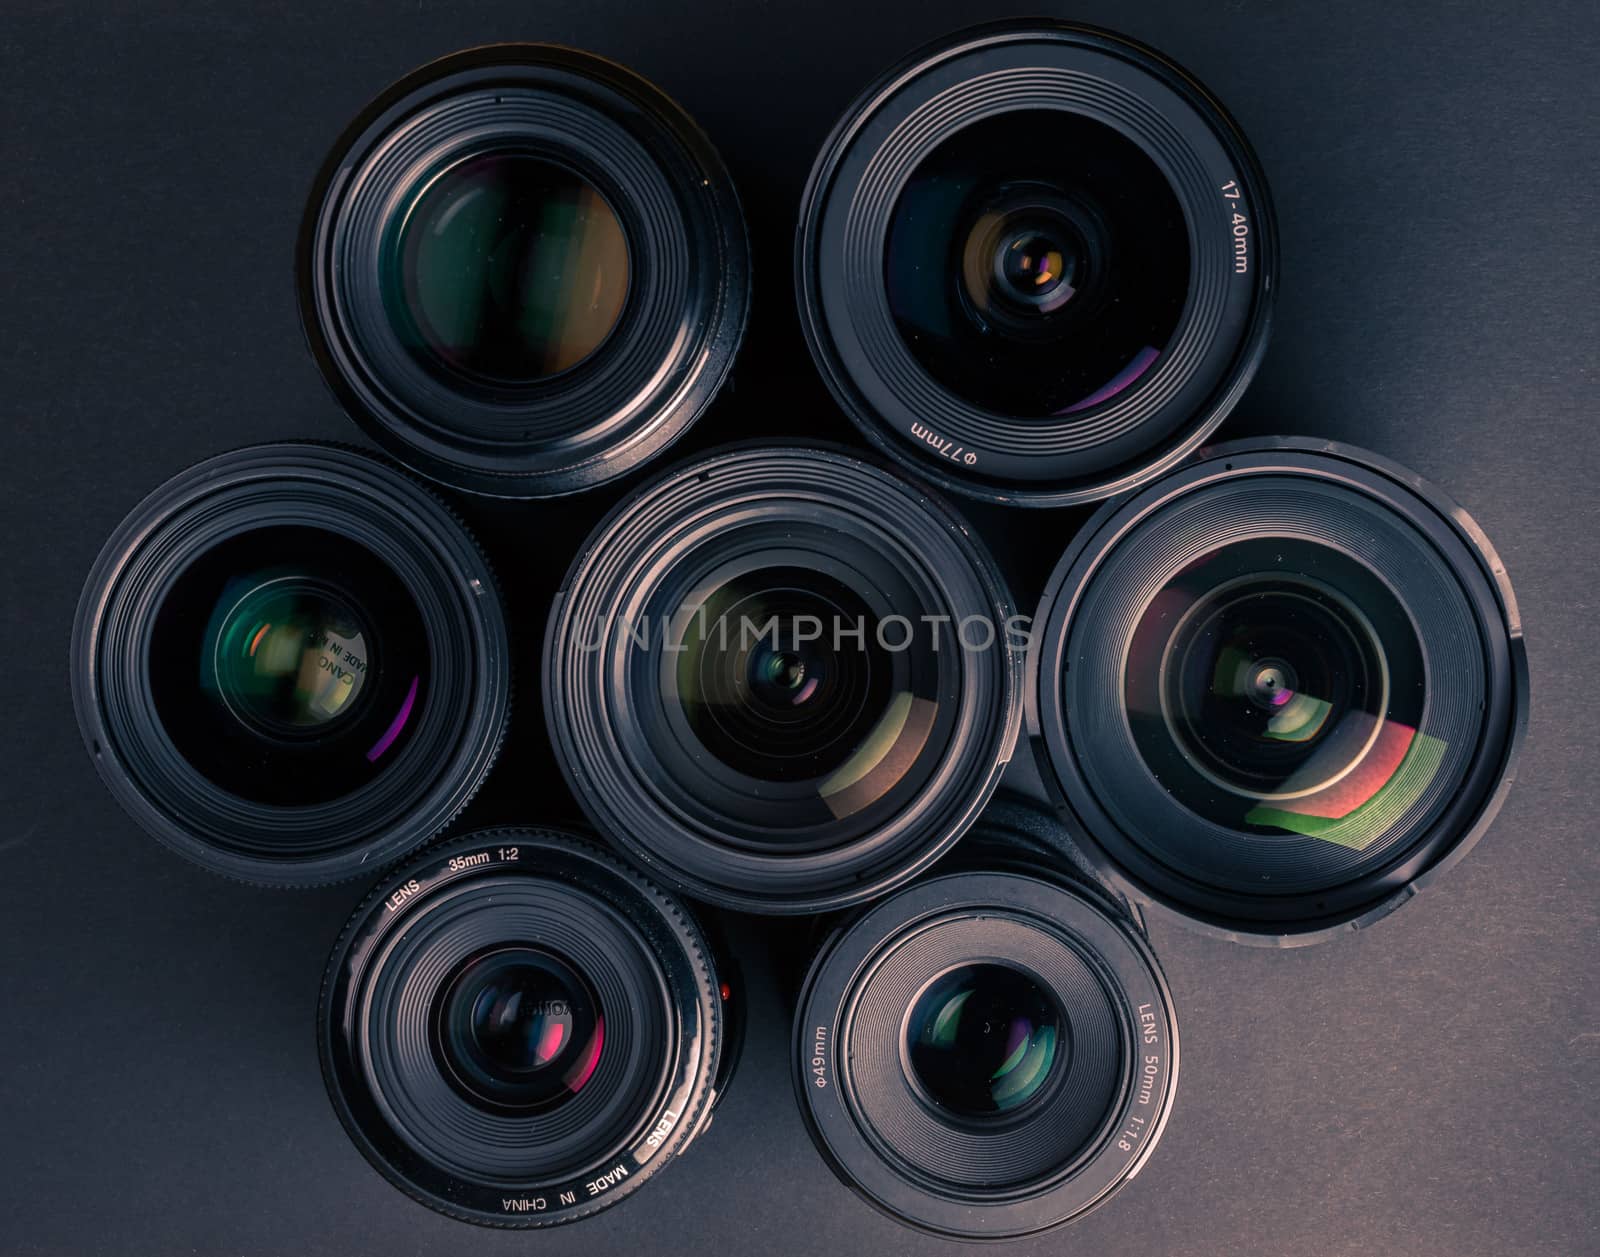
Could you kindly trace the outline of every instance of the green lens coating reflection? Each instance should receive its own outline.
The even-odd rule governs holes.
[[[274,734],[319,730],[357,708],[372,665],[370,636],[353,610],[328,588],[294,577],[280,577],[253,583],[225,614],[211,661],[217,689],[230,710],[245,723]]]
[[[980,1117],[1008,1113],[1040,1095],[1058,1061],[1063,1020],[1057,1008],[1033,979],[1012,967],[981,962],[959,968],[933,983],[916,1001],[907,1024],[908,1053],[916,1078],[935,1103],[963,1117]]]
[[[525,384],[566,372],[594,355],[620,320],[631,287],[628,244],[621,220],[598,188],[569,169],[524,152],[480,154],[446,170],[422,189],[399,230],[395,250],[399,284],[389,284],[390,316],[424,354],[456,371],[506,384]]]

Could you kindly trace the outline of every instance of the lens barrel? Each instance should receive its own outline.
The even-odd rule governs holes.
[[[661,451],[687,429],[721,386],[742,336],[749,299],[749,261],[742,212],[725,167],[705,136],[678,106],[640,76],[596,55],[549,45],[509,44],[464,51],[422,68],[377,98],[341,137],[314,185],[302,225],[298,262],[303,322],[311,349],[332,389],[368,435],[411,467],[457,488],[506,497],[552,497],[601,484]]]
[[[878,447],[947,489],[1017,505],[1064,506],[1123,492],[1176,464],[1222,421],[1249,381],[1264,349],[1276,271],[1276,237],[1266,183],[1239,128],[1194,78],[1153,50],[1108,32],[1070,24],[1029,22],[978,27],[928,47],[882,76],[849,107],[817,157],[802,205],[795,266],[802,326],[824,380],[843,409]]]
[[[704,937],[686,909],[614,858],[572,834],[548,828],[482,830],[434,849],[381,885],[353,915],[330,959],[320,1006],[319,1043],[329,1095],[352,1140],[383,1176],[421,1203],[459,1219],[501,1227],[540,1227],[581,1219],[630,1196],[687,1146],[709,1118],[724,1050],[719,981]]]
[[[284,442],[242,449],[206,460],[151,493],[112,534],[86,581],[74,628],[71,683],[80,727],[96,767],[120,804],[161,842],[209,869],[246,881],[283,886],[336,881],[383,866],[434,836],[467,804],[494,762],[507,722],[510,684],[507,630],[489,564],[463,526],[430,492],[372,457],[341,447]]]
[[[1170,996],[1156,961],[1130,919],[1101,891],[1057,873],[1031,842],[1021,846],[999,803],[982,819],[953,861],[847,920],[822,946],[801,993],[794,1030],[795,1091],[810,1134],[836,1174],[868,1202],[908,1226],[958,1240],[995,1240],[1029,1235],[1069,1221],[1101,1203],[1142,1168],[1164,1129],[1176,1086],[1179,1047]],[[1038,830],[1040,821],[1030,814],[1023,829]]]
[[[1064,554],[1041,600],[1029,662],[1029,716],[1047,781],[1096,870],[1133,899],[1231,937],[1274,944],[1309,942],[1373,921],[1397,907],[1474,845],[1503,801],[1526,720],[1527,674],[1519,615],[1504,568],[1476,523],[1444,495],[1401,467],[1363,451],[1323,441],[1282,438],[1220,445],[1139,493],[1103,507]]]
[[[1018,730],[1020,664],[1008,598],[990,560],[951,511],[890,473],[839,451],[793,447],[737,448],[675,470],[626,499],[585,542],[552,609],[545,654],[546,715],[557,759],[593,824],[655,873],[699,898],[745,911],[798,913],[851,904],[907,879],[956,841],[994,789]]]

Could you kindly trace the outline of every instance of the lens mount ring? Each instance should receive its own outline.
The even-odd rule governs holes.
[[[805,982],[794,1023],[795,1088],[808,1131],[837,1176],[871,1204],[908,1226],[953,1239],[994,1240],[1030,1235],[1067,1222],[1101,1203],[1142,1168],[1164,1129],[1174,1095],[1178,1068],[1177,1027],[1166,982],[1142,937],[1096,890],[998,865],[926,878],[861,912],[826,941]],[[923,975],[943,966],[981,962],[1018,965],[1017,948],[1031,952],[1023,968],[1053,993],[1074,1039],[1061,1083],[992,1131],[921,1111],[901,1053],[895,1051],[885,1010],[910,1009]]]
[[[1232,442],[1202,451],[1177,472],[1101,508],[1064,553],[1042,596],[1026,677],[1027,720],[1047,786],[1095,873],[1143,908],[1231,940],[1279,946],[1319,942],[1384,917],[1464,856],[1480,838],[1504,802],[1526,725],[1527,669],[1519,612],[1503,565],[1477,523],[1442,492],[1396,463],[1348,445],[1309,438],[1264,438]],[[1237,832],[1195,815],[1176,797],[1168,763],[1158,776],[1135,748],[1113,788],[1104,766],[1133,741],[1123,695],[1132,635],[1153,590],[1202,559],[1252,545],[1281,548],[1305,545],[1329,568],[1366,582],[1368,614],[1385,600],[1396,605],[1423,671],[1395,691],[1420,711],[1405,756],[1335,809],[1318,811],[1286,791],[1285,816]],[[1320,814],[1371,822],[1370,831],[1348,837],[1316,820]],[[1092,616],[1103,650],[1074,632]],[[1353,792],[1355,773],[1337,783]],[[1421,767],[1408,778],[1413,750]],[[1304,559],[1290,556],[1290,576]]]
[[[1066,506],[1102,498],[1145,482],[1190,454],[1223,419],[1250,380],[1264,350],[1276,273],[1276,232],[1264,178],[1239,128],[1193,78],[1155,51],[1109,32],[1065,23],[1009,22],[978,28],[930,46],[886,73],[854,102],[821,150],[804,194],[796,251],[796,280],[803,331],[825,381],[844,411],[877,447],[948,490],[1015,505]],[[1165,175],[1187,219],[1190,254],[1189,295],[1172,341],[1136,389],[1050,418],[1011,418],[973,404],[934,381],[907,347],[891,316],[884,283],[886,236],[897,199],[916,168],[940,144],[973,123],[1024,110],[1061,110],[1099,122],[1137,144]]]
[[[592,823],[668,883],[721,906],[760,912],[808,912],[855,902],[912,877],[956,841],[994,790],[1019,728],[1020,657],[1008,634],[1010,600],[989,558],[950,509],[895,476],[842,451],[794,446],[733,448],[667,473],[626,500],[593,531],[575,561],[551,610],[543,668],[547,721],[559,764]],[[761,850],[734,818],[671,779],[673,773],[695,771],[697,788],[721,790],[722,771],[693,770],[692,755],[654,749],[678,723],[654,713],[634,677],[660,675],[648,666],[662,639],[662,623],[650,621],[651,607],[746,549],[781,554],[787,566],[808,546],[828,570],[881,571],[885,588],[904,588],[929,602],[905,611],[945,616],[946,651],[933,660],[942,686],[935,729],[948,731],[936,760],[926,752],[926,779],[894,810],[856,835],[828,822],[786,835],[795,842],[789,850]],[[964,650],[950,627],[973,618],[988,622],[992,638],[973,631]]]
[[[713,1101],[723,1032],[717,980],[704,937],[685,909],[646,879],[577,835],[544,827],[482,830],[437,846],[376,888],[352,916],[330,958],[319,1005],[318,1046],[330,1099],[352,1140],[372,1165],[400,1190],[436,1211],[484,1226],[542,1228],[586,1217],[627,1197],[673,1160],[703,1127]],[[485,1111],[452,1089],[430,1043],[430,1007],[464,956],[505,943],[538,947],[560,957],[596,989],[607,1030],[590,1080],[553,1111],[518,1116]]]
[[[640,76],[602,57],[553,45],[508,44],[463,51],[423,67],[378,96],[341,137],[314,184],[302,223],[297,259],[303,328],[323,376],[354,420],[392,455],[431,478],[472,492],[505,497],[553,497],[602,484],[657,454],[685,431],[709,403],[729,371],[744,328],[749,301],[749,261],[742,212],[726,169],[707,138],[679,106]],[[596,187],[620,220],[629,250],[629,292],[618,323],[591,354],[567,371],[522,385],[475,386],[430,372],[392,324],[383,302],[385,260],[408,201],[446,169],[477,156],[506,153],[533,157],[569,170]]]
[[[470,800],[496,759],[510,713],[509,641],[493,573],[465,526],[427,489],[368,454],[335,445],[289,442],[250,447],[215,456],[178,475],[144,499],[109,538],[84,584],[74,626],[71,668],[74,702],[85,744],[110,792],[139,824],[165,845],[210,870],[243,881],[268,885],[311,885],[345,880],[393,861],[439,833]],[[429,691],[393,760],[369,780],[320,803],[280,806],[240,796],[211,780],[190,763],[159,717],[149,664],[157,624],[165,599],[192,563],[233,539],[278,526],[317,529],[360,547],[387,568],[412,600],[427,634],[426,677]]]

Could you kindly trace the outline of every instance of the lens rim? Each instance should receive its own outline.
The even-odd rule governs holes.
[[[727,1075],[724,1059],[724,1016],[710,946],[689,911],[646,878],[575,832],[542,827],[503,827],[476,831],[441,844],[375,887],[350,918],[332,951],[323,980],[318,1013],[318,1053],[329,1098],[352,1141],[375,1169],[410,1198],[453,1218],[488,1226],[533,1229],[574,1221],[608,1208],[639,1190],[704,1130]],[[659,969],[661,1010],[670,1030],[653,1097],[622,1135],[602,1141],[581,1171],[538,1182],[487,1181],[430,1161],[394,1131],[372,1089],[370,1068],[361,1050],[367,992],[408,932],[488,882],[506,878],[537,883],[551,893],[573,894],[624,925],[650,950]],[[413,1011],[427,1021],[432,1001],[422,1001]],[[470,906],[459,920],[471,920]]]
[[[514,43],[466,49],[423,66],[381,92],[340,135],[312,184],[300,228],[295,261],[302,328],[324,380],[351,418],[389,454],[430,479],[474,493],[511,498],[554,497],[589,489],[624,474],[679,439],[713,400],[730,371],[748,319],[751,265],[742,209],[727,169],[706,135],[675,101],[637,73],[596,54],[552,44]],[[561,118],[539,128],[538,156],[570,167],[596,186],[622,221],[630,253],[630,291],[618,324],[593,354],[569,370],[522,388],[468,393],[447,386],[407,359],[389,327],[372,261],[388,235],[384,204],[435,169],[442,141],[457,155],[528,146],[531,122],[519,117],[474,114],[470,96],[499,90]]]
[[[342,881],[382,867],[436,835],[466,806],[492,767],[508,726],[511,688],[509,635],[491,566],[464,525],[428,490],[379,459],[346,446],[282,441],[230,451],[198,463],[150,493],[112,532],[86,579],[75,616],[71,661],[73,702],[84,744],[113,797],[140,826],[169,848],[213,872],[259,885],[306,886]],[[429,636],[429,675],[443,701],[428,704],[396,762],[367,784],[326,804],[291,807],[252,802],[217,787],[193,768],[163,730],[148,683],[149,647],[162,597],[191,561],[231,537],[283,524],[332,530],[364,546],[388,564],[412,597]]]
[[[545,641],[543,685],[547,726],[563,775],[595,828],[677,889],[722,907],[760,913],[796,914],[829,910],[866,899],[910,879],[960,839],[996,788],[1020,730],[1021,653],[1010,640],[1011,600],[991,557],[951,508],[894,474],[845,450],[799,443],[735,445],[670,470],[619,502],[583,543],[552,605]],[[580,649],[595,623],[673,570],[683,548],[757,509],[804,522],[820,511],[829,519],[848,518],[865,539],[888,534],[898,539],[893,558],[909,563],[955,618],[980,614],[996,625],[993,644],[981,651],[960,651],[962,687],[950,746],[930,779],[898,814],[861,840],[823,850],[778,854],[741,849],[723,828],[667,808],[639,767],[640,722],[629,704],[619,704],[606,648]]]
[[[1069,826],[1094,874],[1141,908],[1205,934],[1254,945],[1295,946],[1325,941],[1384,918],[1465,857],[1492,824],[1512,783],[1528,720],[1528,671],[1520,613],[1503,563],[1477,522],[1441,490],[1394,461],[1347,444],[1309,437],[1246,438],[1201,450],[1188,464],[1137,493],[1106,503],[1079,532],[1058,563],[1041,598],[1034,622],[1036,634],[1027,660],[1026,717],[1039,768],[1054,807]],[[1074,614],[1102,562],[1143,520],[1187,493],[1254,474],[1288,474],[1362,494],[1390,511],[1437,551],[1458,583],[1483,642],[1486,687],[1483,732],[1452,804],[1387,864],[1340,886],[1288,897],[1266,918],[1259,902],[1162,874],[1111,818],[1089,785],[1073,750],[1061,686],[1046,679],[1061,677]]]
[[[802,987],[792,1031],[792,1075],[797,1101],[812,1140],[837,1177],[870,1205],[908,1227],[943,1237],[971,1241],[1019,1238],[1060,1226],[1099,1206],[1142,1169],[1158,1143],[1171,1111],[1179,1070],[1178,1030],[1169,988],[1151,949],[1131,922],[1101,890],[1042,869],[1019,851],[983,847],[987,818],[976,831],[975,866],[930,875],[863,910],[833,931],[819,950]],[[1056,935],[1095,971],[1120,1025],[1125,1073],[1121,1088],[1085,1146],[1037,1185],[1008,1191],[965,1193],[901,1166],[863,1122],[844,1055],[833,1056],[847,1032],[847,1019],[876,962],[899,940],[945,923],[976,918],[1013,920]],[[1010,1128],[1037,1111],[1031,1103],[999,1128]],[[1143,1104],[1137,1076],[1149,1081]]]
[[[1278,275],[1276,223],[1264,175],[1241,130],[1215,98],[1186,71],[1152,48],[1105,29],[1074,23],[1030,19],[981,25],[932,43],[885,72],[851,103],[820,150],[803,194],[794,265],[801,325],[813,358],[837,404],[878,449],[945,489],[997,503],[1039,507],[1076,505],[1135,488],[1183,461],[1221,423],[1248,385],[1265,351]],[[1089,112],[1139,141],[1166,170],[1190,224],[1191,292],[1172,343],[1146,384],[1125,397],[1086,410],[1050,436],[1038,420],[1007,419],[978,408],[931,384],[893,328],[882,293],[882,239],[900,187],[920,159],[956,130],[1001,108],[1058,107],[1069,90],[1077,112]],[[1233,280],[1233,208],[1246,211],[1251,251],[1246,285]],[[870,135],[877,148],[870,168],[851,171],[857,145]],[[1089,449],[1117,459],[1102,470],[1074,470]],[[909,116],[883,141],[890,112]],[[1236,202],[1219,195],[1231,179],[1242,193]],[[866,320],[858,331],[829,309]],[[1196,216],[1207,215],[1215,231],[1196,232]],[[1158,420],[1163,431],[1154,439],[1139,436]]]

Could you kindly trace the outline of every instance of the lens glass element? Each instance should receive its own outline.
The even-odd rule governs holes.
[[[522,385],[565,372],[594,355],[620,320],[629,295],[629,243],[618,215],[597,187],[566,167],[523,152],[492,151],[471,156],[446,169],[422,187],[394,233],[392,278],[385,295],[391,319],[412,350],[438,368],[495,384]]]
[[[246,799],[281,806],[314,805],[352,794],[398,759],[420,722],[428,691],[429,641],[416,600],[386,562],[349,538],[316,528],[283,525],[238,534],[202,553],[177,577],[157,612],[150,650],[150,685],[158,716],[168,736],[190,764],[221,788]]]
[[[961,1117],[979,1118],[1012,1112],[1040,1095],[1053,1074],[1062,1046],[1063,1020],[1057,1008],[1033,979],[1011,966],[981,963],[961,967],[934,981],[913,1005],[906,1025],[907,1053],[917,1082],[938,1105]]]
[[[563,960],[539,948],[505,947],[469,959],[441,989],[434,1018],[436,1047],[447,1074],[470,1099],[494,1109],[547,1110],[580,1091],[596,1073],[604,1045],[606,1022],[590,986]]]
[[[270,733],[287,735],[323,729],[358,709],[369,670],[374,667],[367,636],[356,613],[332,590],[294,577],[279,577],[251,586],[225,615],[216,637],[212,672],[222,699],[241,720]]]
[[[1203,816],[1236,829],[1309,835],[1361,850],[1431,782],[1445,747],[1438,739],[1419,733],[1428,690],[1420,647],[1410,619],[1392,591],[1361,563],[1329,547],[1297,539],[1269,538],[1239,542],[1203,556],[1173,576],[1149,603],[1135,630],[1126,664],[1125,693],[1130,726],[1145,761],[1176,800]]]
[[[669,619],[682,634],[663,655],[659,695],[668,728],[679,731],[679,752],[715,762],[701,767],[727,788],[726,814],[763,828],[771,838],[793,846],[797,830],[862,816],[921,787],[938,763],[945,743],[956,681],[924,626],[906,620],[886,625],[886,588],[907,606],[897,581],[875,587],[864,574],[813,553],[810,566],[740,561],[712,572],[686,592]]]
[[[722,762],[752,777],[783,782],[828,776],[858,755],[881,761],[905,730],[905,719],[888,719],[901,705],[893,688],[891,660],[869,635],[878,619],[859,596],[826,574],[795,569],[768,569],[747,573],[718,588],[703,605],[703,631],[691,631],[677,665],[678,696],[698,737]],[[836,629],[861,625],[862,637],[846,637]]]
[[[1074,414],[1117,399],[1148,375],[1173,336],[1188,295],[1190,262],[1186,219],[1167,179],[1140,145],[1106,124],[1076,113],[1043,109],[1002,113],[965,127],[936,148],[914,171],[894,208],[884,260],[890,311],[907,346],[928,373],[960,399],[993,413],[1023,418]]]

